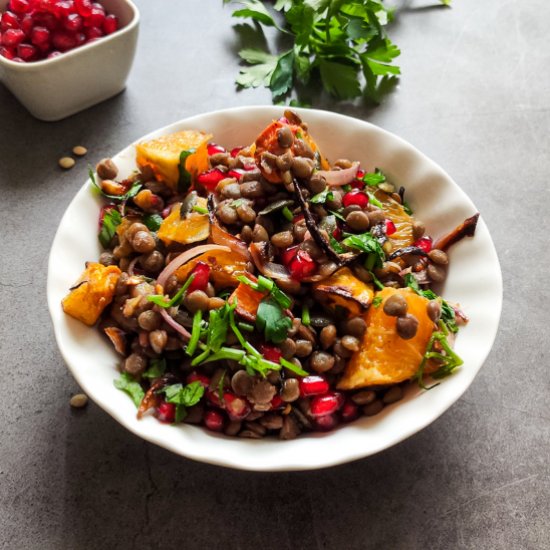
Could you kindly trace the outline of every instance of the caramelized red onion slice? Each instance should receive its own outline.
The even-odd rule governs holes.
[[[326,181],[328,186],[333,187],[338,187],[349,184],[355,179],[360,163],[355,161],[350,168],[342,170],[321,171],[315,172],[319,175],[323,176]]]
[[[167,324],[172,328],[186,340],[191,340],[191,333],[181,325],[174,320],[169,314],[165,308],[159,308],[161,315]]]
[[[140,257],[138,255],[137,257],[133,259],[130,263],[128,267],[128,273],[130,276],[130,277],[134,276],[134,269]]]
[[[245,243],[221,228],[218,223],[215,221],[211,223],[211,240],[217,245],[229,248],[234,253],[246,261],[250,261],[250,254]]]
[[[253,262],[260,273],[265,276],[276,280],[290,282],[292,281],[290,274],[287,268],[281,264],[279,264],[269,261],[267,255],[267,243],[252,243],[249,247],[250,254]]]
[[[163,287],[164,287],[167,280],[177,269],[195,257],[201,254],[212,251],[219,251],[228,252],[230,251],[229,247],[217,245],[203,245],[195,247],[180,254],[166,266],[157,279],[157,283]]]

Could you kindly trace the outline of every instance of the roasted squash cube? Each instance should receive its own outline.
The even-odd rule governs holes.
[[[111,303],[115,292],[115,288],[121,272],[117,266],[103,266],[102,264],[90,262],[76,283],[72,288],[70,293],[63,299],[62,304],[64,312],[90,326],[94,325],[107,305]]]
[[[166,245],[170,245],[173,241],[183,244],[189,244],[205,240],[209,237],[210,231],[210,224],[207,214],[201,214],[197,212],[191,212],[183,219],[181,218],[179,205],[176,205],[168,216],[163,221],[158,231],[158,236]],[[196,205],[206,209],[207,201],[204,197],[198,197]]]

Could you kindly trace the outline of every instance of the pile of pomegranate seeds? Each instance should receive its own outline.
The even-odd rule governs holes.
[[[65,52],[115,32],[119,26],[117,17],[107,13],[100,3],[89,0],[10,0],[6,11],[0,14],[0,55],[11,60],[21,62],[30,62],[58,56]]]

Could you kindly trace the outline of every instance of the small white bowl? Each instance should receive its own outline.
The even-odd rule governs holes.
[[[97,221],[101,201],[93,194],[89,179],[70,204],[61,221],[51,249],[48,272],[47,296],[58,346],[69,368],[81,387],[94,401],[128,429],[142,438],[192,459],[239,469],[273,471],[316,469],[346,462],[371,455],[396,444],[427,426],[447,410],[468,388],[489,353],[497,331],[502,303],[502,278],[498,259],[486,224],[480,217],[474,238],[464,239],[451,248],[448,276],[441,291],[444,297],[460,304],[471,320],[458,334],[455,348],[465,364],[454,374],[430,391],[423,391],[411,383],[403,400],[388,406],[377,416],[365,417],[327,433],[312,433],[291,441],[281,441],[271,437],[259,440],[226,437],[186,424],[174,426],[163,424],[151,415],[137,421],[135,407],[128,396],[114,387],[119,357],[95,327],[90,328],[63,313],[60,302],[84,268],[85,261],[97,259],[101,251],[97,236]],[[339,158],[358,159],[366,170],[380,167],[397,186],[405,186],[407,199],[419,219],[425,222],[428,232],[434,236],[444,235],[478,209],[443,169],[402,139],[372,124],[330,112],[296,109],[309,126],[311,134],[326,157],[333,161]],[[228,147],[251,143],[270,121],[282,115],[283,107],[260,106],[230,109],[191,117],[156,131],[138,141],[146,140],[184,129],[203,130],[213,134],[216,142]],[[113,157],[122,177],[135,169],[135,146],[130,145]]]
[[[98,40],[71,50],[58,57],[28,63],[14,62],[0,55],[0,80],[36,118],[46,121],[60,120],[116,95],[123,90],[134,58],[137,42],[139,22],[139,10],[130,0],[101,0],[106,11],[118,16],[120,28],[114,33]],[[5,11],[9,0],[0,0],[0,11]]]

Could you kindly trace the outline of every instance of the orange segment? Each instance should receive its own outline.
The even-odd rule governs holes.
[[[343,308],[348,312],[348,316],[357,316],[363,313],[368,307],[372,300],[373,294],[372,285],[368,285],[355,277],[349,268],[343,267],[327,278],[313,285],[314,292],[314,296],[329,307],[334,308],[338,306]]]
[[[173,207],[171,213],[163,221],[158,231],[158,236],[166,245],[170,245],[173,241],[183,244],[189,244],[207,239],[210,233],[210,226],[207,214],[201,214],[197,212],[191,212],[182,220],[180,216],[180,202]],[[197,205],[205,209],[207,205],[207,199],[198,196],[197,201]]]
[[[427,313],[427,305],[430,301],[408,289],[395,289],[387,287],[376,294],[384,300],[377,306],[371,306],[366,316],[367,329],[360,350],[352,356],[339,383],[337,388],[348,390],[377,385],[394,384],[410,379],[417,371],[432,333],[434,326]],[[417,333],[414,337],[408,340],[403,339],[396,333],[396,317],[387,316],[383,310],[383,305],[386,299],[398,292],[406,299],[408,306],[408,312],[416,317],[419,322]]]
[[[184,282],[197,263],[201,261],[207,263],[211,268],[211,277],[214,283],[217,288],[233,287],[240,283],[235,277],[247,273],[247,262],[232,252],[218,252],[207,252],[198,256],[178,269],[175,274],[180,282]]]
[[[185,167],[194,180],[199,173],[208,169],[208,159],[207,144],[213,135],[193,130],[184,130],[170,134],[136,145],[136,160],[139,167],[150,166],[153,170],[157,180],[166,182],[172,189],[176,188],[179,178],[180,153],[192,149],[196,152],[186,158]]]
[[[375,194],[376,198],[383,204],[383,209],[387,217],[396,225],[396,231],[392,235],[388,237],[393,246],[393,250],[412,245],[414,240],[412,230],[413,218],[405,212],[404,207],[396,201],[388,194],[378,189]]]
[[[95,324],[104,309],[113,299],[115,288],[121,272],[117,266],[104,266],[98,263],[88,263],[85,270],[80,277],[70,293],[62,300],[62,305],[64,312],[90,326]]]

